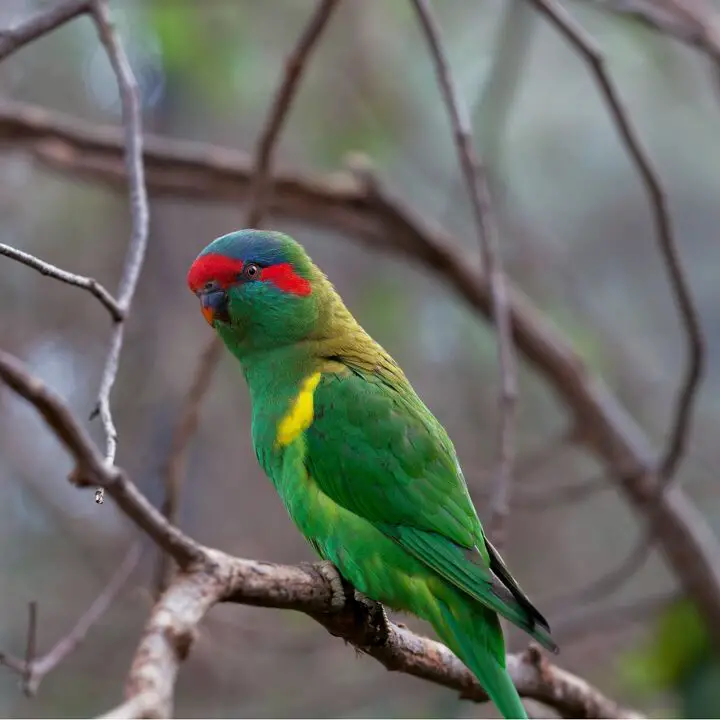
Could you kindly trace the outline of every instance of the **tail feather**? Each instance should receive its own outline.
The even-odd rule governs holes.
[[[431,621],[435,630],[448,647],[461,659],[476,677],[504,718],[524,720],[528,717],[521,700],[505,665],[505,643],[497,614],[478,603],[452,602],[453,609],[442,599],[436,597],[437,611]]]

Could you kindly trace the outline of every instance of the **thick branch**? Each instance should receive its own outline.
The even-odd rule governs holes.
[[[519,352],[544,377],[570,412],[580,437],[617,481],[630,502],[650,521],[650,529],[686,592],[693,598],[704,615],[716,645],[720,647],[720,546],[705,518],[680,487],[672,486],[657,499],[656,453],[645,433],[604,383],[588,367],[559,332],[518,288],[508,286],[514,341]],[[451,286],[476,311],[490,320],[492,316],[489,288],[484,277],[452,238],[376,183],[371,188],[348,173],[316,178],[285,173],[275,175],[270,208],[284,217],[311,222],[351,236],[381,251],[399,253],[421,264]],[[0,143],[27,150],[44,165],[65,173],[125,188],[121,134],[112,128],[93,126],[31,106],[0,103]],[[248,190],[251,164],[243,153],[214,146],[171,140],[149,135],[144,138],[147,185],[157,195],[234,202]]]
[[[463,698],[483,702],[488,698],[472,674],[444,645],[386,621],[374,603],[349,599],[342,610],[331,613],[332,591],[327,582],[312,566],[304,567],[285,566],[234,558],[212,551],[212,564],[179,574],[158,602],[151,615],[133,661],[127,686],[125,703],[103,717],[109,718],[148,717],[169,717],[172,711],[174,686],[181,663],[187,656],[201,620],[217,602],[225,600],[258,606],[298,610],[307,613],[327,628],[330,633],[351,643],[355,648],[379,661],[389,670],[402,672],[459,691]],[[621,707],[584,681],[546,661],[537,649],[531,648],[526,652],[508,657],[508,669],[521,695],[549,704],[568,717],[633,718],[642,716]]]
[[[78,464],[76,481],[91,472],[89,481],[104,488],[126,514],[160,546],[177,560],[183,570],[173,581],[153,609],[131,667],[126,692],[129,700],[107,717],[170,717],[174,687],[180,663],[186,658],[199,623],[215,603],[225,600],[267,607],[295,609],[306,612],[325,625],[332,634],[342,637],[364,652],[376,658],[387,667],[459,690],[466,697],[478,700],[487,699],[474,677],[446,647],[391,624],[386,625],[376,603],[348,599],[341,613],[326,613],[332,605],[332,589],[322,575],[311,567],[290,567],[239,559],[203,547],[166,521],[119,468],[108,466],[62,400],[21,365],[14,357],[0,351],[0,377],[19,395],[32,404]],[[521,694],[556,706],[566,715],[577,717],[640,717],[621,708],[581,680],[541,659],[539,651],[532,650],[508,660],[509,670]]]

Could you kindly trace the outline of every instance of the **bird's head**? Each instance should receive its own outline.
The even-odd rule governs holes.
[[[271,349],[295,343],[309,336],[317,324],[322,293],[318,291],[323,278],[300,244],[287,235],[278,232],[244,229],[217,238],[200,253],[190,268],[187,279],[190,290],[199,298],[203,315],[209,324],[215,328],[226,343],[244,351]]]

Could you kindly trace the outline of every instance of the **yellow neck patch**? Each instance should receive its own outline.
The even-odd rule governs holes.
[[[289,410],[278,423],[276,437],[276,443],[280,446],[287,446],[311,425],[314,417],[314,393],[321,379],[321,372],[316,372],[306,378],[303,382],[299,393],[291,405]]]

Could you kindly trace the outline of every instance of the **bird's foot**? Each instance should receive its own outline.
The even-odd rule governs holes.
[[[330,609],[335,612],[343,609],[347,603],[346,585],[345,581],[333,563],[329,561],[321,561],[313,566],[327,582],[331,590]]]
[[[383,624],[387,627],[389,624],[389,619],[385,609],[381,603],[370,598],[356,589],[354,591],[354,596],[356,601],[372,609],[373,614],[381,619]]]

